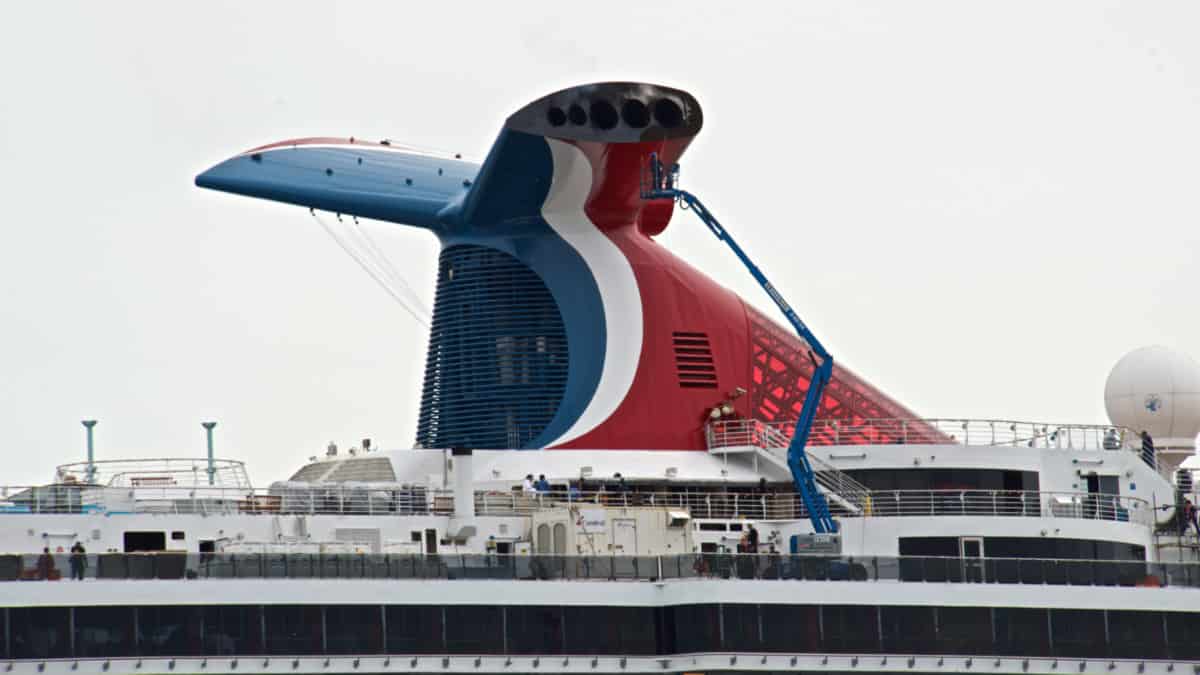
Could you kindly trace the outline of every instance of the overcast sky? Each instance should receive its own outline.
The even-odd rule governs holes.
[[[1116,360],[1133,348],[1157,342],[1200,357],[1197,261],[1200,243],[1200,5],[1193,2],[950,2],[809,3],[386,3],[14,3],[0,22],[0,438],[3,442],[0,484],[45,482],[57,464],[84,459],[82,419],[96,417],[99,457],[203,455],[202,420],[217,419],[217,454],[245,459],[257,484],[284,478],[332,439],[345,447],[367,435],[388,448],[412,445],[428,336],[326,236],[303,209],[200,190],[191,181],[202,169],[254,145],[310,134],[386,138],[483,157],[508,113],[563,86],[603,80],[646,80],[691,90],[705,107],[705,128],[683,160],[683,180],[727,225],[839,360],[923,415],[1103,423],[1103,381]],[[693,216],[681,214],[661,240],[762,307],[768,303],[745,273]],[[375,222],[370,231],[430,304],[438,245],[429,233]]]

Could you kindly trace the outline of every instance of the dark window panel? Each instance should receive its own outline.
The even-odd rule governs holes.
[[[563,609],[567,637],[565,651],[571,654],[600,654],[655,655],[659,650],[659,642],[654,608],[630,607],[567,607]],[[676,625],[676,640],[681,630]]]
[[[9,608],[9,637],[11,656],[16,659],[64,658],[70,657],[69,608]]]
[[[266,646],[266,653],[278,655],[318,655],[323,653],[321,607],[317,606],[291,605],[265,606]]]
[[[901,556],[938,556],[959,557],[959,541],[957,537],[907,537],[899,539],[899,552]]]
[[[893,606],[881,608],[882,638],[883,651],[890,653],[929,653],[936,650],[936,626],[933,607],[915,607]]]
[[[760,633],[758,606],[753,604],[727,604],[722,606],[723,634],[722,649],[726,651],[762,651],[762,641]]]
[[[146,656],[203,656],[202,630],[204,618],[203,608],[196,606],[145,606],[137,608],[137,616],[138,654]]]
[[[562,607],[544,606],[513,606],[506,608],[506,639],[508,653],[517,655],[534,654],[560,654],[564,652],[563,641],[563,611]]]
[[[763,651],[793,653],[815,653],[823,651],[821,647],[819,607],[798,605],[775,605],[765,604],[760,606],[763,635]]]
[[[503,608],[496,606],[446,606],[445,614],[446,652],[452,654],[504,654]]]
[[[1049,626],[1046,609],[1008,608],[994,608],[996,647],[997,654],[1011,656],[1050,656]]]
[[[1038,477],[1036,472],[1021,472],[986,469],[862,469],[846,471],[851,476],[871,489],[879,491],[908,490],[1003,490],[1007,491],[1038,490]]]
[[[351,605],[347,606],[325,606],[326,654],[377,654],[383,651],[382,607],[371,605]]]
[[[822,607],[823,638],[825,650],[834,653],[875,653],[880,649],[878,608],[871,606],[831,606]]]
[[[263,653],[262,636],[262,609],[257,606],[212,606],[203,608],[204,621],[203,638],[205,655],[228,655],[237,654],[254,655]]]
[[[643,607],[615,607],[610,614],[611,620],[615,622],[619,632],[620,653],[636,656],[645,656],[657,654],[658,636],[655,630],[654,613],[653,608]]]
[[[719,625],[720,620],[719,607],[715,605],[682,605],[673,608],[675,633],[674,640],[679,653],[708,652],[718,650],[720,642]]]
[[[1182,659],[1195,659],[1200,658],[1200,616],[1194,613],[1174,612],[1165,612],[1165,619],[1169,658]]]
[[[121,657],[135,655],[134,618],[134,607],[78,607],[74,609],[75,647],[75,656],[88,658],[97,657]]]
[[[1105,625],[1105,617],[1102,611],[1055,609],[1051,611],[1053,645],[1054,655],[1068,657],[1107,657],[1107,647],[1104,643]]]
[[[951,654],[989,654],[994,652],[993,643],[991,609],[986,607],[938,607],[937,612],[937,639],[939,652]]]
[[[444,652],[443,625],[442,608],[426,606],[389,606],[385,608],[386,626],[386,652],[394,654],[439,654]]]
[[[1141,546],[1107,541],[1074,539],[1055,539],[1040,537],[986,537],[985,542],[985,552],[988,557],[1105,560],[1145,560],[1145,549]]]
[[[675,619],[674,612],[669,608],[656,608],[655,610],[657,633],[659,636],[657,654],[663,655],[679,653],[675,640],[676,633],[675,626]]]
[[[1109,643],[1112,658],[1168,659],[1165,637],[1163,630],[1163,615],[1158,612],[1134,611],[1107,611]]]

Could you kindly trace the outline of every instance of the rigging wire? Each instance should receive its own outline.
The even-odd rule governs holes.
[[[395,288],[406,296],[410,304],[426,317],[430,316],[430,312],[420,297],[390,260],[382,251],[366,229],[355,216],[351,216],[354,226],[347,229],[359,235],[360,242],[368,255],[376,265],[389,279]]]
[[[337,233],[336,229],[318,216],[315,210],[310,208],[310,214],[339,246],[348,255],[386,292],[415,320],[424,327],[429,328],[430,314],[417,297],[415,304],[401,295],[386,278],[387,273],[375,269],[360,252],[355,250],[345,238]],[[415,296],[415,292],[401,279],[402,287]],[[394,272],[395,267],[388,264]]]

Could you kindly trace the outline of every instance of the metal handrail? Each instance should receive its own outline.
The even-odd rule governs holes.
[[[786,464],[790,437],[781,427],[756,420],[737,420],[733,421],[709,423],[705,429],[709,451],[732,447],[753,447],[770,453]],[[859,510],[866,507],[869,488],[845,473],[811,453],[806,456],[813,471],[814,479],[833,499],[843,510]]]
[[[809,446],[908,445],[955,445],[979,447],[1020,447],[1089,450],[1121,450],[1135,453],[1151,468],[1158,470],[1157,457],[1143,451],[1141,436],[1130,428],[1107,425],[1060,424],[993,419],[927,418],[847,421],[825,419],[814,422]],[[785,448],[790,441],[794,421],[766,422],[754,419],[715,420],[704,427],[709,451],[732,447]]]
[[[475,554],[269,553],[185,553],[181,552],[77,554],[0,554],[0,581],[141,580],[179,580],[187,583],[251,578],[304,579],[539,580],[654,581],[696,578],[783,581],[967,583],[1108,586],[1169,586],[1200,587],[1200,564],[1117,560],[898,556],[893,557],[781,554],[773,551],[765,553],[699,553],[657,556],[531,554],[527,555]]]
[[[214,459],[211,466],[213,484],[209,483],[209,460],[205,458],[169,457],[104,460],[70,463],[58,466],[55,473],[57,480],[62,483],[85,483],[90,475],[90,485],[114,487],[137,487],[141,484],[163,484],[178,487],[220,487],[246,489],[252,487],[244,462],[230,459]]]
[[[289,486],[255,490],[161,487],[117,488],[65,485],[25,488],[0,486],[0,514],[115,514],[130,513],[231,515],[453,515],[453,491],[398,484],[315,483],[305,487]],[[1088,519],[1151,525],[1154,517],[1149,502],[1135,497],[1089,493],[960,489],[938,490],[844,490],[840,493],[854,497],[846,503],[835,502],[832,509],[837,517],[1019,516]],[[619,507],[655,507],[685,510],[695,519],[795,520],[807,517],[802,501],[793,492],[723,491],[662,491],[610,490],[580,491],[575,488],[538,493],[499,490],[475,492],[475,514],[482,516],[527,516],[546,509],[596,506]]]
[[[951,444],[988,447],[1003,446],[1072,449],[1121,449],[1141,451],[1141,437],[1129,428],[1107,425],[1062,424],[994,419],[926,418],[847,421],[832,419],[816,420],[813,432],[813,445],[868,445]],[[790,438],[793,421],[768,422],[751,419],[711,421],[705,429],[711,448],[738,445],[757,445],[761,447],[786,446]]]

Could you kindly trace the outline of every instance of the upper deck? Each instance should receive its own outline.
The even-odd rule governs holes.
[[[456,515],[450,465],[443,450],[371,452],[317,460],[301,468],[291,480],[254,489],[241,461],[218,460],[211,468],[205,459],[116,460],[63,465],[56,471],[57,484],[46,486],[0,486],[0,514],[196,514],[209,516],[346,515]],[[941,466],[962,466],[965,458],[984,465],[1031,461],[1030,451],[1067,457],[1076,474],[1110,456],[1141,459],[1133,469],[1155,469],[1156,463],[1131,430],[1107,426],[1052,424],[999,420],[925,419],[915,420],[817,421],[809,452],[819,485],[830,495],[835,514],[842,518],[878,518],[898,516],[995,516],[1103,520],[1153,525],[1153,495],[1101,494],[1081,489],[1001,490],[989,489],[871,490],[839,469],[869,451],[878,459],[928,447],[938,448]],[[687,509],[694,518],[806,519],[803,503],[779,483],[788,471],[782,461],[792,430],[787,424],[738,419],[712,422],[705,426],[709,452],[565,451],[541,452],[477,451],[473,475],[475,516],[527,516],[539,510],[580,505],[647,506]],[[553,488],[534,494],[520,492],[520,477],[534,472],[547,474]],[[770,490],[758,483],[772,475]],[[621,482],[603,477],[610,474],[623,476]],[[1054,488],[1064,483],[1042,480]]]

